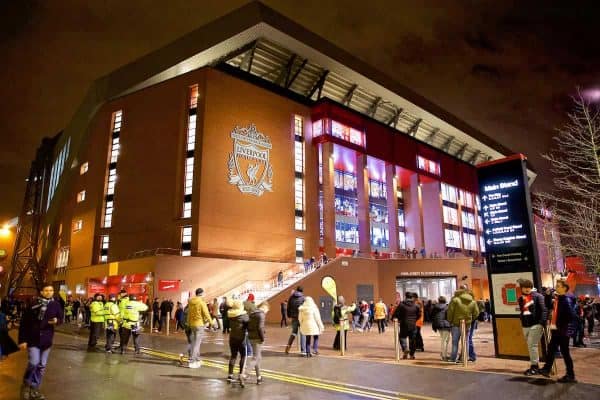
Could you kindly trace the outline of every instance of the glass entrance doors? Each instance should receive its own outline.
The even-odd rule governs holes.
[[[420,299],[435,300],[440,296],[445,296],[449,301],[456,290],[456,277],[452,276],[453,277],[429,277],[425,278],[417,277],[406,278],[396,277],[396,291],[400,293],[403,300],[406,292],[418,293]]]

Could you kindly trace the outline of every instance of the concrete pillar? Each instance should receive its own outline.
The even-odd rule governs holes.
[[[440,182],[435,181],[421,183],[422,203],[423,215],[424,246],[428,256],[434,252],[444,255],[445,249],[445,244],[441,192],[441,187]]]
[[[396,175],[396,167],[392,164],[386,163],[385,169],[386,177],[387,204],[388,210],[389,234],[389,252],[395,253],[399,252],[399,243],[398,234],[399,230],[398,223],[398,209],[397,186],[395,177]]]
[[[359,237],[359,250],[362,254],[369,255],[371,251],[370,222],[369,188],[367,165],[367,155],[360,153],[356,153],[356,167],[357,189]]]
[[[409,181],[409,186],[403,189],[405,227],[406,245],[408,250],[415,248],[419,251],[424,242],[423,233],[421,207],[420,204],[420,195],[418,174],[412,174]]]
[[[324,241],[323,239],[324,250],[328,257],[332,258],[336,256],[335,227],[335,212],[334,201],[335,197],[334,176],[333,143],[326,142],[322,144],[322,176],[323,180],[322,184],[323,192],[323,227]]]

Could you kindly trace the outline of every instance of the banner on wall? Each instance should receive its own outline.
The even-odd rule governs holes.
[[[159,291],[179,291],[180,285],[180,280],[159,280],[158,287]]]

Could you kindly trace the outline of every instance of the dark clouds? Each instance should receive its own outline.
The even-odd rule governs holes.
[[[526,153],[541,175],[540,183],[548,182],[545,164],[538,155],[550,146],[553,129],[561,123],[565,109],[569,106],[568,96],[578,84],[584,88],[600,84],[600,65],[599,14],[594,2],[504,1],[361,1],[310,0],[301,2],[272,0],[265,3],[323,37],[369,63],[514,150]],[[67,124],[93,80],[242,5],[245,1],[206,0],[201,2],[174,0],[161,9],[151,0],[107,0],[88,2],[78,0],[26,1],[0,1],[0,88],[3,101],[0,110],[0,221],[18,214],[29,164],[42,137],[55,134]]]

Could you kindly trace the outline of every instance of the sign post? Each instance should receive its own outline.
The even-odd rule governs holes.
[[[494,316],[493,323],[496,356],[506,358],[522,358],[528,356],[527,346],[523,336],[519,316],[518,299],[521,294],[518,283],[520,279],[530,279],[536,288],[540,287],[539,265],[535,238],[530,195],[528,183],[525,155],[519,154],[503,159],[489,162],[478,165],[479,194],[481,201],[481,213],[483,224],[486,256],[492,308]]]

